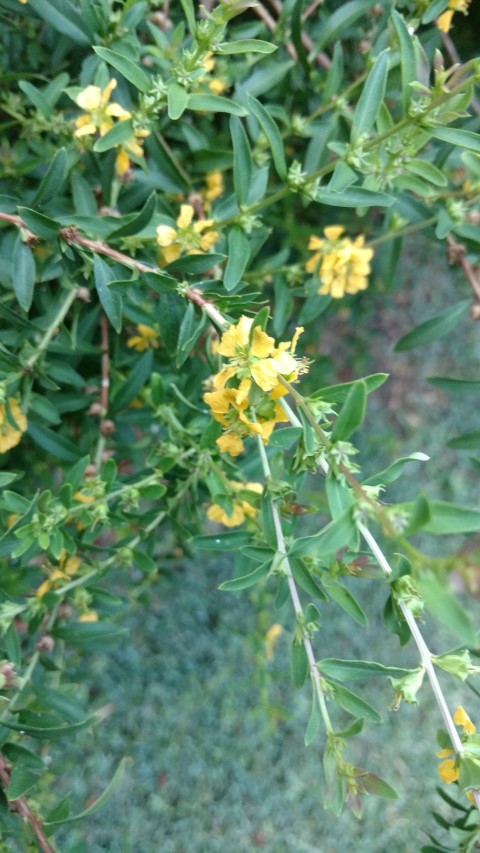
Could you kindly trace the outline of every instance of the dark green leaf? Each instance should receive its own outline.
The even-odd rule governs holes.
[[[12,274],[14,291],[18,301],[22,309],[28,313],[32,302],[35,284],[35,263],[32,252],[28,245],[22,241],[20,234],[17,237],[13,254]]]
[[[94,255],[94,277],[95,285],[100,302],[107,316],[115,331],[120,332],[122,324],[122,300],[120,296],[109,288],[109,284],[114,280],[114,276],[110,268],[98,255]]]
[[[403,17],[395,9],[391,9],[391,17],[399,43],[400,55],[400,66],[402,86],[402,97],[404,112],[407,114],[412,94],[412,90],[409,84],[416,80],[416,62],[415,53],[412,36],[408,29]]]
[[[216,44],[215,49],[215,53],[226,55],[228,54],[251,53],[256,53],[269,54],[277,50],[277,46],[269,42],[258,39],[238,39],[227,42]]]
[[[478,393],[480,390],[480,380],[469,380],[444,377],[435,377],[427,377],[428,382],[433,385],[448,393]]]
[[[373,127],[379,111],[382,105],[385,94],[389,65],[389,48],[381,52],[376,59],[364,85],[352,119],[351,140],[353,145],[364,134],[368,134]]]
[[[287,169],[282,138],[275,122],[262,104],[251,95],[248,95],[248,102],[251,112],[257,120],[269,144],[277,173],[282,180],[286,180],[287,176]]]
[[[232,116],[230,120],[230,131],[232,139],[233,149],[233,179],[235,195],[238,205],[240,206],[246,203],[250,188],[253,163],[248,138],[242,123],[238,117]]]
[[[317,585],[315,577],[311,574],[303,560],[297,557],[290,557],[289,560],[293,577],[299,586],[306,592],[314,598],[318,600],[327,600],[323,590]]]
[[[59,231],[61,226],[49,217],[28,208],[19,206],[18,211],[28,228],[39,237],[48,240],[56,237]]]
[[[111,401],[111,405],[109,410],[112,415],[127,407],[147,382],[151,374],[153,365],[153,351],[149,350],[142,354],[135,364],[128,378],[123,382]]]
[[[376,192],[360,187],[354,186],[347,189],[341,192],[333,192],[326,189],[318,189],[315,195],[315,200],[321,204],[336,207],[344,207],[348,208],[377,206],[380,207],[389,207],[394,203],[395,198],[384,193]]]
[[[90,45],[90,35],[80,15],[68,0],[29,0],[29,8],[39,15],[39,17],[48,23],[56,30],[63,35],[67,36],[77,43],[83,45]]]
[[[242,117],[248,114],[246,109],[232,99],[215,95],[201,94],[193,94],[188,97],[188,109],[193,111],[210,112],[220,112]]]
[[[224,260],[225,255],[210,253],[203,254],[194,254],[183,257],[168,264],[163,269],[165,272],[170,273],[193,274],[206,272],[216,265]]]
[[[184,301],[177,293],[167,293],[161,296],[160,304],[158,308],[158,320],[160,327],[162,339],[169,355],[173,357],[176,353],[181,323],[184,315]]]
[[[434,129],[428,128],[433,137],[441,141],[451,144],[454,148],[458,147],[467,149],[480,154],[480,135],[470,131],[448,127],[439,127]]]
[[[118,71],[142,93],[147,93],[151,87],[150,79],[140,67],[130,59],[108,48],[97,46],[92,46],[95,53]]]
[[[300,688],[304,685],[309,669],[309,665],[307,655],[303,643],[298,643],[294,641],[291,646],[290,663],[292,681],[296,688]]]
[[[422,345],[430,343],[442,337],[450,332],[457,325],[468,310],[471,304],[470,300],[463,300],[436,315],[430,319],[422,323],[401,338],[397,343],[395,347],[395,351],[404,351]]]
[[[115,125],[103,135],[98,138],[94,143],[93,150],[98,153],[103,153],[131,139],[133,134],[133,128],[132,121],[128,120],[122,120],[115,123]]]
[[[245,531],[231,531],[233,532],[221,533],[214,535],[201,535],[193,537],[189,541],[193,548],[205,550],[224,551],[235,551],[242,547],[250,544],[252,538],[250,534]]]
[[[61,190],[65,176],[67,165],[67,153],[65,148],[60,148],[56,153],[45,174],[36,193],[31,202],[34,206],[43,204],[58,196]]]
[[[290,554],[293,556],[302,556],[306,554],[312,553],[317,556],[329,555],[335,552],[340,548],[347,545],[355,532],[356,529],[352,519],[351,509],[349,509],[336,519],[328,524],[318,533],[314,535],[297,539],[293,545]]]
[[[150,222],[156,210],[156,195],[153,191],[148,198],[140,212],[129,222],[121,226],[109,235],[109,240],[135,235],[144,229]]]
[[[419,461],[423,462],[428,461],[430,457],[423,453],[419,452],[414,452],[408,456],[399,458],[387,468],[364,481],[364,485],[373,486],[390,483],[397,479],[402,474],[404,466],[411,461]]]
[[[353,385],[349,392],[341,411],[334,424],[331,436],[332,442],[348,440],[351,435],[361,424],[364,418],[366,405],[367,389],[364,382],[360,380]]]
[[[350,691],[344,687],[329,681],[329,684],[332,690],[334,698],[338,705],[351,714],[356,717],[362,717],[368,719],[373,722],[378,723],[383,722],[380,714],[366,700]]]
[[[469,432],[450,439],[446,445],[454,449],[478,449],[480,446],[480,430]]]
[[[230,291],[234,289],[240,281],[249,261],[250,255],[250,248],[248,239],[241,227],[235,225],[230,229],[228,237],[228,258],[224,274],[223,282],[226,290]]]
[[[169,85],[167,91],[168,113],[170,119],[174,121],[180,118],[183,114],[189,101],[189,96],[187,90],[182,86],[173,80]]]
[[[104,622],[78,622],[56,627],[51,631],[53,636],[62,640],[71,645],[82,648],[93,648],[99,651],[114,644],[124,641],[128,634],[127,629],[115,624]]]
[[[188,25],[189,30],[192,36],[195,37],[196,31],[196,25],[195,12],[194,5],[192,0],[180,0],[181,5]]]
[[[78,723],[74,723],[57,726],[48,726],[44,727],[27,725],[25,722],[14,722],[10,720],[2,720],[2,725],[17,732],[36,738],[47,740],[55,740],[60,737],[69,736],[77,732],[90,727],[99,719],[95,714]]]
[[[10,801],[15,800],[22,796],[39,781],[39,773],[32,770],[26,767],[14,767],[11,773],[9,783],[6,792],[7,799]]]
[[[358,623],[364,627],[368,625],[368,619],[365,613],[351,592],[334,578],[325,573],[321,580],[329,597],[334,601]]]
[[[305,733],[304,740],[306,746],[310,745],[320,730],[321,722],[321,715],[315,689],[312,694],[312,705],[311,712]]]
[[[79,458],[81,454],[80,447],[72,441],[64,436],[59,434],[48,428],[36,423],[29,422],[28,429],[28,433],[34,442],[55,458],[68,462],[76,462]]]
[[[219,589],[225,591],[237,591],[245,589],[255,585],[264,577],[268,574],[271,564],[271,559],[256,568],[247,575],[236,578],[226,581],[219,585]]]
[[[304,431],[301,427],[283,427],[280,429],[276,429],[272,434],[269,440],[269,446],[285,449],[290,449]]]
[[[337,385],[328,386],[320,389],[309,397],[313,400],[323,400],[327,402],[344,402],[352,388],[356,385],[358,381],[362,381],[366,387],[367,393],[370,393],[378,388],[387,380],[389,375],[385,373],[378,373],[363,378],[362,380],[358,380]]]

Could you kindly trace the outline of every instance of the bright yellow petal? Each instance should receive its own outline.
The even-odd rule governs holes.
[[[187,204],[185,205],[181,205],[180,209],[180,213],[176,221],[177,226],[182,229],[188,228],[192,221],[194,214],[194,209],[191,205]]]
[[[324,230],[324,234],[327,239],[332,241],[336,240],[344,233],[345,229],[343,226],[327,226]]]
[[[221,436],[215,441],[221,452],[228,452],[232,456],[237,456],[243,452],[244,448],[243,441],[238,437],[232,434],[227,433],[227,434]]]
[[[445,783],[450,784],[458,780],[460,773],[459,768],[455,766],[456,762],[455,759],[446,759],[439,764],[437,769],[439,774],[441,778]]]
[[[453,716],[453,720],[457,726],[462,726],[466,734],[476,734],[476,727],[471,720],[466,712],[462,706],[459,706]]]
[[[131,118],[131,113],[124,109],[120,104],[114,102],[106,108],[106,115],[110,116],[115,117],[121,120],[126,120]]]
[[[177,236],[177,232],[173,227],[166,225],[159,225],[156,230],[157,238],[157,242],[160,247],[164,248],[170,246],[175,240]]]
[[[101,94],[101,104],[105,105],[109,100],[112,92],[117,86],[117,80],[114,78],[112,78],[107,85]]]
[[[234,503],[231,516],[229,515],[219,505],[214,504],[208,509],[207,514],[208,518],[227,527],[233,527],[241,525],[245,521],[245,516],[242,504]]]
[[[275,340],[263,331],[260,326],[256,326],[253,331],[252,338],[251,349],[252,355],[258,358],[267,358],[271,353],[275,345]]]
[[[116,169],[119,175],[122,176],[128,171],[130,164],[129,156],[128,155],[124,148],[120,148],[115,161]]]
[[[448,9],[438,17],[436,21],[436,24],[439,30],[444,33],[448,33],[451,27],[452,19],[454,14],[454,10]]]
[[[86,111],[89,112],[99,109],[102,103],[102,93],[99,87],[91,85],[86,87],[83,91],[79,93],[76,99],[76,104]]]
[[[275,366],[273,359],[265,359],[251,366],[251,373],[253,378],[256,383],[262,390],[267,392],[272,390],[278,384],[278,371]]]

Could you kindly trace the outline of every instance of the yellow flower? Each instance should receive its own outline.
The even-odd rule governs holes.
[[[99,617],[97,612],[93,610],[86,610],[83,614],[79,616],[78,621],[81,622],[97,622]]]
[[[222,172],[218,171],[214,171],[207,174],[205,179],[206,183],[206,187],[200,192],[205,200],[210,202],[222,195],[224,191],[223,176]]]
[[[229,87],[229,83],[225,80],[219,77],[215,77],[210,79],[207,84],[209,89],[216,95],[220,95]],[[210,74],[215,69],[216,61],[211,50],[202,58],[202,64],[207,74]],[[205,83],[205,75],[198,78],[198,82]]]
[[[455,712],[453,716],[453,720],[457,726],[462,726],[465,734],[472,735],[476,733],[476,726],[475,726],[462,706],[459,706]]]
[[[436,22],[438,28],[441,32],[448,33],[450,29],[454,13],[456,12],[460,12],[467,16],[468,10],[471,0],[450,0],[447,10],[439,16]]]
[[[4,453],[16,446],[20,443],[23,434],[27,428],[27,420],[16,398],[12,397],[8,399],[8,406],[5,404],[0,404],[0,454]]]
[[[279,624],[275,622],[268,630],[265,637],[265,643],[266,657],[269,661],[273,660],[274,654],[274,650],[279,638],[283,632],[283,627]]]
[[[117,146],[119,150],[116,159],[116,169],[118,174],[122,176],[127,172],[130,167],[130,155],[134,157],[142,157],[144,152],[142,147],[143,141],[151,132],[145,129],[135,129],[132,134],[131,138],[123,142],[121,145]]]
[[[214,77],[210,80],[208,84],[209,89],[216,95],[221,95],[228,87],[228,82],[219,78]]]
[[[49,578],[42,583],[38,588],[35,593],[37,597],[43,597],[49,591],[57,587],[76,574],[81,564],[81,560],[77,557],[71,557],[67,559],[65,551],[62,551],[58,566],[51,571]]]
[[[243,498],[232,500],[232,510],[230,514],[217,504],[213,504],[207,511],[208,518],[227,527],[233,527],[241,525],[246,519],[255,517],[257,513],[257,509],[249,502]],[[254,482],[241,483],[236,481],[226,481],[233,492],[252,492],[256,494],[261,494],[264,490],[262,484]]]
[[[22,4],[25,4],[29,1],[27,0],[20,0],[18,1]]]
[[[366,289],[368,285],[368,275],[371,270],[370,263],[374,253],[372,249],[364,246],[365,239],[362,234],[353,240],[347,237],[341,237],[345,229],[341,226],[330,226],[324,229],[325,239],[311,236],[307,247],[315,252],[306,264],[306,270],[310,273],[318,272],[322,286],[317,292],[322,295],[329,295],[333,298],[342,298],[346,293],[353,294]]]
[[[439,774],[441,778],[446,784],[450,784],[458,780],[460,773],[459,769],[456,765],[456,759],[447,758],[440,762],[437,769]],[[443,749],[442,752],[446,752]]]
[[[253,327],[253,319],[243,316],[223,334],[217,350],[219,354],[229,359],[229,364],[225,365],[213,379],[213,390],[204,394],[204,400],[211,409],[213,417],[226,428],[226,433],[216,440],[218,447],[234,456],[242,452],[243,448],[242,438],[249,436],[260,436],[266,445],[276,424],[288,420],[282,408],[276,401],[287,392],[280,380],[296,381],[300,372],[306,371],[305,365],[294,356],[297,340],[304,328],[298,328],[290,342],[283,342],[276,346],[273,338],[269,336],[258,326]]]
[[[194,208],[188,204],[183,204],[180,209],[180,213],[176,221],[177,228],[165,225],[158,226],[156,231],[158,244],[161,248],[163,257],[167,264],[179,258],[182,252],[190,255],[209,251],[219,237],[218,231],[212,230],[213,220],[207,219],[192,223],[194,215]]]
[[[76,104],[85,111],[84,115],[78,117],[75,122],[76,130],[73,136],[78,137],[93,135],[99,132],[100,136],[105,135],[113,126],[112,118],[123,120],[129,119],[132,115],[116,102],[109,104],[111,93],[117,87],[117,82],[113,77],[103,90],[96,86],[90,85],[77,95]]]
[[[131,336],[127,341],[127,345],[139,352],[143,352],[150,348],[157,348],[159,345],[158,333],[152,328],[144,324],[137,324],[138,335]]]

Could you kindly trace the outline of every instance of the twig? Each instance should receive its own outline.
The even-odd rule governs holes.
[[[25,797],[21,796],[8,802],[11,810],[15,811],[25,820],[30,824],[33,833],[40,848],[43,853],[55,853],[54,848],[50,845],[49,841],[44,832],[41,821],[31,810]],[[10,771],[6,760],[0,752],[0,783],[6,792],[10,781]]]
[[[446,51],[454,64],[461,64],[461,58],[452,39],[448,33],[442,33],[442,40]],[[480,115],[480,103],[474,95],[471,101],[471,107],[477,115]]]
[[[456,264],[461,266],[473,290],[476,302],[480,304],[480,281],[473,267],[465,256],[465,246],[454,239],[451,235],[447,235],[446,240],[448,247],[448,257],[450,264]]]
[[[262,19],[271,32],[275,31],[277,23],[266,9],[260,4],[256,5],[252,10]],[[322,52],[318,52],[315,57],[317,63],[322,67],[327,70],[331,67],[331,61],[327,55]],[[301,38],[303,45],[309,52],[314,48],[314,43],[307,34],[302,31]],[[294,45],[289,42],[285,44],[285,48],[291,57],[296,61],[298,60],[298,55]],[[279,16],[283,11],[282,4],[277,0],[268,0]]]

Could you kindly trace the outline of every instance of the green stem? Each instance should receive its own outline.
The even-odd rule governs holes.
[[[36,352],[25,362],[25,368],[30,369],[34,366],[42,354],[47,348],[58,327],[64,320],[77,295],[77,287],[69,291],[67,296],[62,304],[39,342],[36,346]]]

